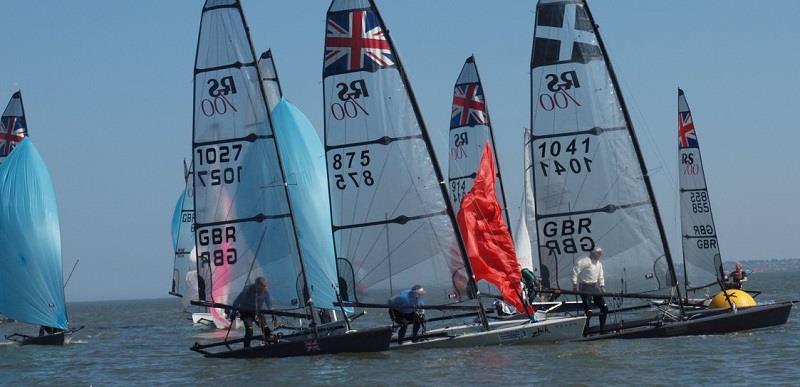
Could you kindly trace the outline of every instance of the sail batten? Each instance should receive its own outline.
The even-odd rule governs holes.
[[[637,139],[607,53],[585,1],[543,0],[538,3],[531,64],[531,116],[532,140],[528,148],[533,158],[529,166],[535,194],[537,239],[543,285],[549,289],[572,288],[572,270],[576,261],[598,247],[603,249],[603,263],[608,291],[620,294],[670,294],[676,283],[672,261],[655,199]]]

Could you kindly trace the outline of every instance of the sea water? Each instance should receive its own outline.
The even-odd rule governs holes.
[[[369,354],[351,354],[275,359],[236,360],[207,359],[188,349],[193,343],[208,338],[209,332],[193,328],[176,299],[70,303],[69,310],[72,327],[86,325],[65,347],[20,346],[0,341],[0,385],[187,385],[230,386],[253,385],[479,385],[536,385],[555,384],[584,385],[659,385],[800,384],[800,312],[793,310],[787,325],[724,335],[518,346],[502,346],[468,349],[397,351]],[[749,288],[764,291],[757,299],[761,302],[800,299],[800,273],[757,273],[750,276]],[[0,336],[15,332],[36,333],[36,328],[14,323],[0,324]]]

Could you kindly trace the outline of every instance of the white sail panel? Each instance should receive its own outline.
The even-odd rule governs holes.
[[[449,134],[449,164],[448,171],[449,175],[448,184],[451,202],[457,212],[460,207],[462,198],[472,189],[485,144],[489,142],[495,150],[492,128],[483,87],[474,57],[470,56],[465,62],[455,84],[451,113],[451,120]],[[495,163],[498,167],[496,180],[498,202],[503,210],[503,218],[507,226],[510,225],[505,197],[496,150],[494,151]]]
[[[523,135],[524,139],[523,144],[524,151],[523,168],[523,192],[521,202],[520,216],[514,236],[515,244],[515,249],[520,267],[529,269],[538,275],[539,269],[538,256],[534,256],[534,246],[537,246],[536,234],[535,201],[532,177],[532,161],[530,145],[532,137],[530,129],[525,128]]]
[[[724,273],[721,260],[720,251],[707,188],[697,134],[694,125],[691,112],[686,101],[683,91],[679,89],[678,94],[679,174],[682,244],[684,260],[685,287],[689,290],[715,285],[722,280]]]
[[[259,276],[267,277],[274,307],[303,307],[303,300],[296,283],[301,280],[301,269],[286,190],[255,58],[239,2],[232,1],[207,1],[202,14],[195,67],[194,128],[193,148],[196,236],[200,298],[229,305],[247,283]]]
[[[261,75],[261,79],[266,97],[268,109],[272,112],[282,96],[282,92],[273,56],[270,49],[262,53],[258,61],[259,70]]]
[[[430,303],[450,303],[465,295],[463,289],[453,284],[466,285],[465,258],[447,200],[441,174],[438,170],[430,144],[386,31],[376,11],[368,1],[334,0],[328,13],[323,79],[325,108],[325,139],[334,236],[341,277],[354,277],[355,297],[360,303],[383,303],[397,291],[420,283],[427,291],[426,300]]]
[[[619,92],[616,88],[593,23],[583,1],[542,1],[538,4],[531,67],[532,97],[532,170],[536,202],[536,214],[543,284],[548,288],[570,288],[573,263],[597,246],[604,250],[603,261],[608,291],[625,293],[668,292],[674,280],[667,251],[659,226],[654,201],[648,189],[643,161],[637,153],[633,130],[628,123]]]

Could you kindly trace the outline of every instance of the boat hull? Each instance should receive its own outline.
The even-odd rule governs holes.
[[[5,337],[7,339],[18,342],[21,345],[40,345],[61,346],[65,344],[65,337],[67,332],[60,332],[56,333],[39,336],[30,336],[16,333]]]
[[[788,319],[792,306],[792,302],[784,302],[736,309],[736,311],[730,309],[718,310],[707,310],[689,314],[687,320],[681,321],[657,323],[657,325],[640,326],[627,329],[621,329],[615,332],[600,334],[588,337],[583,340],[597,340],[617,338],[622,339],[655,338],[691,335],[698,335],[721,334],[785,324]]]
[[[320,355],[342,353],[377,352],[388,350],[392,332],[391,327],[385,327],[358,331],[337,335],[325,336],[304,340],[280,342],[272,344],[212,353],[204,352],[205,357],[218,358],[265,358]]]
[[[391,347],[394,349],[439,348],[449,348],[472,347],[501,345],[540,344],[574,340],[582,336],[586,316],[575,317],[555,318],[537,322],[527,320],[514,323],[506,323],[488,331],[482,331],[460,332],[458,327],[445,329],[444,334],[428,338],[415,342],[408,342]]]

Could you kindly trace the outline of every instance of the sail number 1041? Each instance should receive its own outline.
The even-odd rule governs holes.
[[[572,157],[568,160],[564,161],[560,161],[555,158],[565,154],[575,156],[582,153],[589,154],[590,138],[587,137],[580,142],[576,137],[564,145],[559,141],[543,141],[538,147],[540,157],[543,161],[539,162],[542,173],[545,177],[552,173],[560,176],[565,173],[570,173],[578,174],[586,172],[590,174],[592,161],[589,157],[583,156]],[[553,159],[547,160],[549,158]]]

